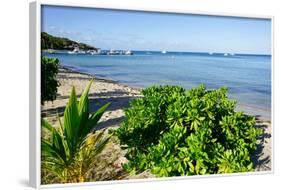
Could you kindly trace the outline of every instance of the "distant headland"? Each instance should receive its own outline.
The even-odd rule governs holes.
[[[53,36],[45,32],[41,32],[41,49],[44,50],[50,49],[57,50],[72,50],[76,47],[83,50],[93,50],[97,51],[98,49],[98,48],[82,43],[81,43],[65,38]]]

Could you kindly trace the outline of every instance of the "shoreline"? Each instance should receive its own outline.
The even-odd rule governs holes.
[[[131,100],[141,97],[141,88],[136,88],[125,85],[113,80],[96,76],[88,73],[84,73],[64,66],[60,66],[58,76],[59,83],[57,99],[52,102],[46,102],[41,108],[41,117],[45,119],[53,125],[58,126],[57,114],[58,115],[62,116],[70,94],[73,85],[75,87],[76,93],[79,97],[91,79],[95,79],[89,92],[90,106],[90,112],[95,111],[106,103],[110,103],[110,105],[100,120],[97,126],[97,129],[107,129],[119,127],[125,116],[123,109],[128,107]],[[258,141],[258,148],[255,154],[257,157],[253,158],[256,167],[255,171],[266,171],[271,170],[271,163],[272,151],[271,145],[272,127],[271,121],[257,115],[256,120],[256,127],[264,129],[264,133]],[[44,137],[44,133],[42,130],[42,134]],[[120,160],[124,160],[122,156]]]
[[[132,86],[126,85],[128,84],[121,83],[118,81],[108,78],[94,75],[95,74],[86,73],[88,72],[78,71],[80,70],[74,67],[72,67],[64,66],[60,65],[59,68],[59,69],[63,69],[71,73],[75,73],[79,74],[86,75],[95,79],[95,80],[102,81],[110,83],[112,83],[124,86],[135,90],[139,90],[139,91],[143,89],[142,87]]]
[[[253,115],[258,119],[256,120],[263,120],[267,122],[271,122],[271,116],[272,112],[266,108],[264,108],[257,106],[244,103],[237,103],[237,111],[242,111],[246,113],[246,114]],[[74,67],[64,66],[60,65],[59,68],[62,69],[69,71],[67,72],[75,73],[79,74],[86,75],[95,79],[95,80],[105,82],[112,83],[120,85],[136,90],[140,91],[145,88],[141,87],[139,87],[128,85],[112,79],[104,77],[96,76],[96,75],[81,71],[78,69]]]
[[[121,84],[119,82],[105,78],[98,77],[94,75],[88,73],[84,73],[65,66],[59,66],[59,70],[57,78],[60,84],[58,88],[57,97],[53,102],[45,102],[45,105],[41,106],[41,116],[46,117],[49,122],[55,125],[58,124],[56,120],[57,114],[62,115],[66,105],[68,101],[69,95],[73,86],[75,87],[76,95],[80,96],[88,84],[91,79],[95,79],[89,92],[90,106],[90,110],[94,111],[107,103],[111,103],[107,110],[102,117],[99,126],[101,128],[115,127],[121,122],[125,115],[123,109],[124,108],[129,106],[129,102],[134,99],[141,96],[140,89]]]

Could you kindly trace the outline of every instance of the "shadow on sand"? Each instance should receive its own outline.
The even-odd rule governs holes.
[[[129,106],[129,102],[137,97],[130,95],[130,93],[121,91],[110,91],[108,92],[93,93],[89,94],[90,112],[94,112],[104,105],[108,103],[110,103],[110,104],[106,111],[112,112],[117,110],[126,108]],[[124,116],[114,118],[99,122],[97,126],[98,129],[103,129],[112,126],[120,124],[124,118]],[[65,105],[60,107],[46,109],[41,111],[41,116],[44,117],[48,116],[50,117],[55,116],[58,114],[62,117],[65,109]],[[57,100],[69,99],[69,96],[62,96],[58,95]]]
[[[256,126],[256,127],[261,129],[264,131],[263,134],[258,137],[258,143],[257,148],[253,154],[251,158],[252,158],[255,168],[257,171],[261,171],[271,170],[271,159],[270,155],[266,155],[265,152],[265,144],[270,140],[271,136],[271,134],[266,132],[267,127],[270,124],[262,121],[263,120],[257,119]],[[258,118],[261,117],[257,115],[256,118]]]

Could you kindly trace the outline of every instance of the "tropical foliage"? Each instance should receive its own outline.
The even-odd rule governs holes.
[[[215,90],[208,90],[203,86],[186,91],[183,88],[175,86],[153,86],[142,91],[143,97],[132,101],[129,108],[125,110],[125,120],[116,132],[117,135],[124,147],[128,149],[127,158],[130,162],[122,167],[132,173],[140,172],[149,169],[157,176],[171,176],[194,175],[237,172],[253,171],[253,163],[250,156],[256,148],[257,137],[262,133],[260,129],[255,128],[255,118],[240,112],[235,112],[236,102],[227,98],[227,88],[222,88]]]
[[[50,125],[46,120],[42,120],[42,126],[50,132],[50,138],[42,139],[42,170],[50,173],[50,175],[58,181],[63,183],[72,182],[80,182],[87,181],[90,174],[90,172],[94,165],[96,156],[103,150],[110,137],[105,135],[103,131],[98,132],[94,129],[96,125],[108,106],[109,104],[103,106],[94,113],[90,113],[89,108],[89,101],[88,94],[92,81],[91,81],[81,96],[79,102],[77,99],[74,86],[73,88],[67,105],[64,112],[63,122],[58,118],[60,126],[56,128]]]
[[[41,59],[41,104],[44,104],[44,101],[52,101],[56,99],[57,93],[57,89],[59,85],[59,83],[56,77],[57,77],[59,64],[59,60],[57,58],[53,58],[43,57]]]

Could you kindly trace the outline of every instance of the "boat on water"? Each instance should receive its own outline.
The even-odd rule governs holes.
[[[108,53],[107,51],[107,55],[119,55],[120,54],[117,50],[111,49],[110,49]]]
[[[99,55],[101,52],[101,50],[99,49],[95,50],[89,50],[85,53],[89,54],[94,55]]]
[[[129,50],[114,50],[112,49],[108,51],[107,54],[108,55],[133,55],[133,52]]]
[[[77,45],[76,47],[73,47],[75,48],[71,51],[68,51],[68,54],[86,54],[86,51],[82,50],[81,51]]]
[[[129,50],[127,50],[123,53],[126,55],[133,55],[133,53]]]
[[[236,54],[232,53],[224,53],[224,56],[234,56]]]
[[[164,50],[160,53],[165,54],[168,52]]]
[[[133,52],[129,50],[113,50],[115,49],[105,50],[98,49],[96,50],[91,50],[83,51],[85,50],[80,50],[79,47],[73,47],[75,48],[71,51],[66,52],[69,54],[82,54],[99,55],[133,55]]]

